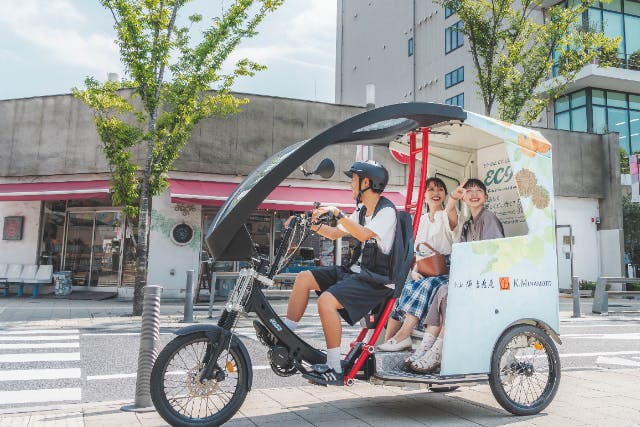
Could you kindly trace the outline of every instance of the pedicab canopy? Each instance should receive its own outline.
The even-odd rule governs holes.
[[[458,107],[431,103],[406,103],[381,107],[352,117],[307,140],[294,143],[267,159],[239,185],[222,207],[208,230],[206,241],[212,257],[217,260],[250,259],[252,249],[250,236],[244,225],[248,216],[275,187],[307,160],[327,146],[340,143],[386,145],[397,160],[406,161],[409,155],[411,132],[415,132],[416,144],[419,148],[426,133],[428,140],[428,175],[441,177],[451,190],[469,177],[481,179],[487,187],[488,197],[486,208],[494,212],[503,223],[506,237],[499,239],[454,244],[452,251],[445,339],[441,375],[489,373],[492,350],[500,336],[510,325],[523,321],[540,325],[554,338],[559,329],[556,245],[554,217],[551,145],[539,132],[462,110]],[[463,220],[468,216],[464,206],[460,206]]]

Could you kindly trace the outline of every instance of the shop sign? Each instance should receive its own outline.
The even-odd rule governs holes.
[[[3,236],[3,240],[22,240],[22,236],[23,216],[8,216],[4,218]]]

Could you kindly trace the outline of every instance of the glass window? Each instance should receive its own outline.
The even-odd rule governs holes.
[[[630,121],[629,119],[630,127],[630,139],[631,153],[634,154],[640,153],[640,111],[630,111]]]
[[[586,95],[584,90],[583,90],[576,92],[571,95],[571,108],[575,108],[581,106],[586,105]]]
[[[583,107],[571,110],[571,131],[578,131],[587,132],[587,118],[586,107]]]
[[[408,39],[408,55],[409,57],[413,55],[414,53],[414,41],[413,37]]]
[[[619,132],[619,139],[620,147],[624,148],[629,153],[629,144],[628,121],[628,111],[623,109],[612,108],[608,108],[608,130],[611,132]]]
[[[593,132],[598,133],[606,133],[607,128],[606,119],[606,111],[605,107],[599,106],[593,106]]]
[[[625,16],[624,20],[625,22],[625,33],[626,52],[629,56],[638,51],[640,51],[640,17],[630,16]]]
[[[555,125],[556,129],[571,130],[570,127],[570,113],[568,112],[563,112],[565,113],[556,114],[555,117]]]
[[[461,31],[462,24],[460,21],[455,24],[445,29],[445,53],[448,53],[462,46],[463,44],[463,35]]]
[[[458,106],[462,108],[464,108],[464,93],[462,93],[445,100],[445,104]]]
[[[455,11],[451,8],[445,7],[445,19],[449,17],[455,13]]]
[[[617,12],[621,12],[622,10],[621,0],[612,0],[609,2],[601,2],[603,9]]]
[[[53,265],[54,272],[60,271],[62,258],[61,257],[63,245],[65,221],[66,203],[65,201],[44,202],[43,228],[40,249],[40,258],[39,263],[42,265]]]
[[[569,101],[569,96],[565,96],[558,98],[555,102],[555,112],[557,113],[562,112],[568,110],[570,106]]]
[[[632,109],[640,110],[640,95],[629,94],[629,107]]]
[[[603,20],[604,34],[608,37],[612,38],[620,36],[622,39],[619,45],[619,51],[623,53],[625,52],[625,46],[623,26],[623,15],[616,13],[605,11],[603,11]]]
[[[628,106],[625,93],[609,91],[607,91],[607,105],[610,107],[614,107],[627,108]]]
[[[602,105],[606,105],[606,100],[604,91],[595,89],[592,89],[592,102],[593,104]]]
[[[449,88],[450,87],[458,84],[464,81],[464,67],[461,67],[445,75],[445,88]]]
[[[640,16],[640,2],[636,1],[629,0],[625,0],[624,5],[624,11],[625,15],[631,15]]]

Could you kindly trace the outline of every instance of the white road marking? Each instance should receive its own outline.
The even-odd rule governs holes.
[[[596,364],[603,364],[616,365],[634,367],[640,367],[640,362],[627,359],[618,357],[605,357],[599,356],[596,361]]]
[[[633,340],[640,341],[640,333],[620,333],[616,334],[564,334],[560,336],[563,338],[571,338],[586,339],[609,340]]]
[[[84,333],[81,335],[86,336],[139,336],[141,332],[124,332],[120,333],[114,332],[115,333],[108,332],[104,332],[106,333]],[[160,335],[175,335],[174,333],[170,332],[161,332]]]
[[[0,354],[0,363],[14,363],[37,362],[64,361],[80,361],[80,353],[14,353],[12,354]]]
[[[15,331],[0,331],[0,336],[5,335],[17,335],[50,334],[78,334],[80,330],[76,329],[67,330],[61,329],[44,329],[40,330],[30,329],[25,330]]]
[[[86,379],[88,381],[103,380],[108,380],[128,378],[136,378],[137,374],[135,373],[131,373],[127,374],[113,374],[101,375],[87,376]],[[270,365],[255,365],[257,366],[252,366],[252,370],[256,371],[257,370],[265,370],[270,369]],[[166,373],[168,375],[184,375],[187,371],[171,371]]]
[[[41,336],[0,336],[0,342],[21,341],[47,341],[70,340],[78,340],[80,335],[43,335]]]
[[[81,388],[59,388],[57,389],[25,390],[13,391],[4,391],[0,392],[0,402],[3,404],[30,403],[42,402],[79,401],[81,400]]]
[[[66,348],[80,348],[80,342],[67,342],[65,343],[30,343],[8,344],[2,344],[1,347],[2,350],[31,349],[43,349]]]
[[[574,353],[560,354],[560,358],[573,357],[590,357],[607,356],[630,355],[640,355],[640,351],[620,351],[616,352],[605,352],[583,353]]]
[[[0,370],[0,381],[18,381],[41,380],[76,378],[81,378],[81,370],[78,368],[71,368],[67,369],[37,369],[15,370]]]

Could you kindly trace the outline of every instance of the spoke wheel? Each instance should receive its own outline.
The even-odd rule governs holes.
[[[489,380],[492,393],[500,405],[506,410],[516,415],[530,415],[539,413],[552,401],[557,391],[560,379],[560,362],[557,349],[551,339],[542,329],[529,325],[518,325],[507,330],[499,340],[492,356]]]
[[[166,346],[158,356],[151,375],[151,394],[154,405],[161,416],[172,426],[218,426],[229,420],[238,410],[244,401],[248,390],[248,372],[250,362],[244,358],[243,354],[233,342],[229,351],[223,350],[218,358],[217,365],[211,379],[201,381],[200,376],[203,370],[211,348],[211,344],[205,333],[199,332],[177,337]]]

